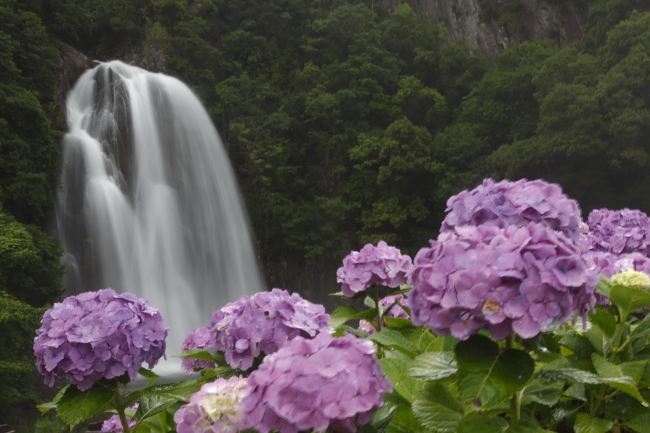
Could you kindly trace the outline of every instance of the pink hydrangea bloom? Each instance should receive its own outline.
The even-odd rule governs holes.
[[[337,270],[337,282],[342,283],[342,291],[345,296],[351,297],[358,293],[363,291],[375,284],[395,288],[406,282],[406,275],[412,267],[412,259],[408,256],[402,255],[398,249],[387,245],[384,241],[380,241],[375,248],[370,244],[365,245],[360,251],[353,251],[343,259],[343,266]]]
[[[117,294],[111,288],[94,292],[88,292],[66,298],[62,303],[57,303],[50,309],[45,312],[33,346],[38,370],[45,378],[45,383],[52,387],[55,380],[66,377],[82,391],[91,387],[93,383],[102,378],[111,379],[127,373],[132,380],[137,377],[137,373],[143,362],[147,362],[151,369],[165,353],[168,329],[164,324],[159,311],[149,305],[147,301],[129,293]]]
[[[334,338],[327,334],[319,334],[316,338],[309,340],[297,338],[275,353],[266,357],[260,366],[249,378],[254,391],[242,400],[242,406],[247,413],[250,426],[261,433],[277,430],[283,433],[296,433],[300,431],[322,431],[355,432],[358,425],[364,425],[369,421],[371,413],[383,405],[383,394],[392,392],[392,385],[382,372],[371,341],[350,336]]]
[[[230,303],[213,313],[211,326],[192,331],[183,343],[182,350],[193,348],[223,351],[229,366],[246,370],[251,368],[254,359],[262,353],[269,354],[274,353],[288,342],[297,337],[311,338],[322,332],[332,333],[333,329],[328,326],[330,319],[323,306],[305,300],[297,294],[290,295],[286,290],[274,289],[269,292],[260,292],[250,297],[244,296],[234,303]],[[204,361],[185,359],[182,364],[190,374],[194,368],[212,368],[215,364]]]

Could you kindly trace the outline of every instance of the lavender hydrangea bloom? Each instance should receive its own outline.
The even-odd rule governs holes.
[[[638,210],[631,210],[626,208],[622,210],[596,209],[590,213],[587,223],[590,230],[583,240],[585,251],[601,251],[616,254],[632,253],[637,252],[646,256],[650,254],[650,218],[644,213]]]
[[[189,404],[183,406],[175,413],[174,418],[178,433],[233,433],[249,428],[244,412],[241,407],[241,402],[244,397],[249,394],[252,388],[247,378],[234,376],[228,379],[220,378],[214,382],[203,385],[200,391],[192,395]]]
[[[594,288],[598,281],[598,274],[581,258],[579,247],[564,235],[549,228],[544,224],[531,223],[524,227],[508,226],[504,228],[488,225],[456,227],[453,232],[442,233],[436,241],[430,241],[431,248],[423,248],[416,256],[410,279],[413,287],[408,296],[413,322],[416,326],[426,325],[439,335],[452,335],[462,341],[482,329],[487,329],[496,340],[503,339],[514,332],[524,338],[531,338],[550,325],[556,326],[566,321],[573,312],[584,317],[595,304]]]
[[[638,252],[625,254],[613,254],[608,252],[598,251],[590,251],[583,254],[582,257],[591,264],[599,274],[609,278],[613,275],[624,271],[630,269],[650,274],[650,258]]]
[[[101,433],[123,433],[123,428],[120,420],[118,415],[113,415],[112,417],[102,423]],[[126,416],[126,418],[129,428],[130,429],[134,428],[137,422],[132,420],[130,416]],[[131,410],[137,410],[139,405],[137,402],[135,405],[129,408]]]
[[[214,343],[210,326],[193,329],[183,342],[181,348],[181,352],[191,349],[216,350],[214,347]],[[196,369],[210,369],[215,367],[215,363],[213,362],[198,359],[186,358],[182,358],[182,367],[190,374]]]
[[[372,412],[383,405],[383,394],[392,391],[392,385],[381,371],[372,342],[350,336],[334,338],[327,334],[321,334],[311,340],[297,338],[275,353],[265,358],[258,370],[254,371],[249,378],[254,391],[242,400],[242,407],[246,411],[251,427],[262,433],[277,429],[283,433],[296,433],[300,431],[323,431],[327,429],[343,432],[355,432],[357,426],[368,423]]]
[[[345,296],[351,297],[375,284],[394,288],[406,282],[406,275],[412,267],[411,257],[401,254],[397,248],[388,246],[384,241],[379,241],[376,248],[369,243],[359,251],[353,251],[343,259],[343,266],[337,270],[337,282],[342,283],[342,291]]]
[[[408,301],[403,295],[400,294],[388,296],[379,300],[379,305],[383,307],[388,307],[395,304],[386,314],[385,317],[402,318],[408,319],[410,318],[408,314],[400,305],[404,306],[408,306]],[[359,322],[358,330],[366,333],[370,335],[377,332],[375,326],[371,323],[362,319]],[[374,323],[376,323],[375,319]]]
[[[262,352],[268,355],[275,352],[296,337],[312,338],[321,332],[332,333],[333,329],[328,326],[330,319],[323,306],[305,300],[297,294],[290,295],[286,290],[274,289],[270,292],[260,292],[250,297],[244,296],[234,303],[230,303],[213,313],[211,326],[192,331],[183,344],[183,351],[194,347],[208,350],[216,350],[224,352],[226,360],[231,367],[246,370],[252,366],[254,358]],[[192,360],[183,364],[190,374],[193,367],[212,367],[211,362],[205,365]]]
[[[164,354],[166,346],[165,340],[168,331],[158,310],[150,306],[147,301],[128,293],[118,295],[111,288],[94,292],[88,292],[66,298],[62,303],[57,303],[45,313],[33,345],[38,370],[45,378],[45,383],[51,387],[56,379],[66,377],[82,391],[91,387],[93,383],[102,378],[111,379],[127,373],[131,379],[135,379],[139,368],[145,360],[151,369]]]
[[[566,196],[559,185],[539,180],[530,181],[523,179],[516,182],[505,180],[498,182],[488,178],[478,187],[470,191],[465,190],[447,200],[447,210],[448,214],[442,224],[441,232],[451,232],[457,227],[465,225],[488,225],[502,228],[507,225],[524,226],[531,222],[540,222],[557,231],[561,232],[574,241],[578,240],[580,233],[579,225],[581,221],[580,210],[577,202]]]

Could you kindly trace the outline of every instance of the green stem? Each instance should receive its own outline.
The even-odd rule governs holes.
[[[125,413],[125,407],[120,398],[119,391],[116,391],[115,399],[116,405],[115,403],[115,408],[118,414],[124,433],[130,433],[131,431],[128,424]]]
[[[377,311],[377,330],[380,331],[382,330],[382,323],[383,321],[381,315],[379,301],[379,289],[377,285],[375,283],[374,287],[375,291],[375,303]]]
[[[506,342],[506,347],[507,349],[511,349],[513,346],[515,339],[515,334],[513,333],[507,337]]]
[[[521,404],[523,392],[523,389],[516,392],[513,396],[511,400],[511,423],[519,420],[521,411]]]

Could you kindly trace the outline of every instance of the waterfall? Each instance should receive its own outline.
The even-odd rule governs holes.
[[[64,168],[56,201],[56,220],[58,235],[66,251],[63,260],[67,270],[64,282],[70,294],[110,287],[119,292],[130,292],[146,299],[161,312],[170,331],[167,354],[179,354],[181,342],[191,329],[209,324],[212,313],[228,302],[264,289],[249,231],[249,225],[232,168],[217,132],[204,108],[189,88],[177,79],[114,61],[101,64],[83,74],[67,97],[67,122],[69,131],[63,141]]]

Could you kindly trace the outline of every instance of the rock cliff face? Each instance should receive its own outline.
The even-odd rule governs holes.
[[[580,38],[587,19],[589,1],[523,0],[383,0],[384,7],[389,11],[393,11],[402,3],[407,2],[415,12],[421,16],[436,21],[443,21],[449,31],[448,42],[453,43],[463,39],[472,51],[492,58],[508,47],[526,40],[539,40],[554,39],[563,47]]]

